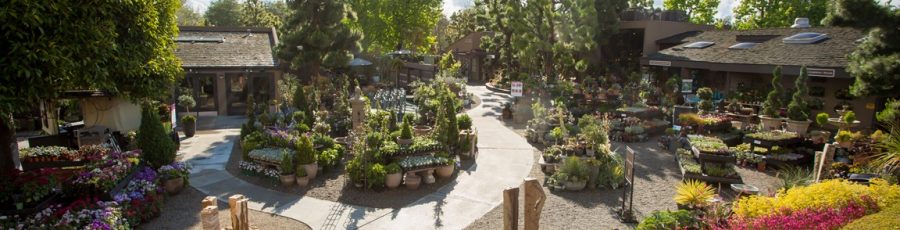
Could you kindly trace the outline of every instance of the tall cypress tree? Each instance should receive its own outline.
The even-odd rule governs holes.
[[[284,26],[284,35],[281,43],[277,48],[277,54],[281,59],[289,61],[291,70],[307,69],[310,76],[318,76],[323,68],[329,69],[346,66],[353,57],[352,54],[359,51],[359,41],[362,36],[361,32],[353,30],[346,23],[356,20],[354,12],[343,1],[335,0],[330,1],[314,0],[297,0],[288,2],[290,8],[294,13]]]

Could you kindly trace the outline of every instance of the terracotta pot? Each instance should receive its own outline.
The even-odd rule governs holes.
[[[418,125],[413,127],[415,134],[420,136],[424,136],[430,134],[431,130],[432,132],[432,127],[428,126],[420,125]]]
[[[455,168],[455,165],[451,164],[449,165],[443,166],[438,168],[436,171],[438,177],[445,178],[452,176],[453,173]]]
[[[413,173],[407,173],[405,177],[404,183],[407,189],[417,189],[420,185],[421,181],[421,177],[418,176]]]
[[[399,172],[397,173],[393,173],[386,176],[385,184],[387,188],[392,189],[397,188],[401,183],[403,174]]]
[[[311,164],[307,164],[303,165],[305,172],[306,170],[307,175],[311,180],[316,178],[316,176],[318,172],[318,167],[317,163],[313,163]]]
[[[586,186],[586,181],[575,182],[571,181],[566,181],[565,184],[565,189],[571,191],[579,191],[585,188]]]
[[[772,130],[779,129],[783,120],[780,118],[773,118],[766,116],[759,116],[763,130]]]
[[[295,182],[295,176],[294,174],[290,174],[288,175],[281,175],[280,178],[281,184],[287,186],[293,185]]]
[[[307,176],[303,177],[294,177],[296,178],[296,182],[299,187],[306,187],[309,183],[310,178]]]
[[[398,144],[404,146],[412,144],[413,140],[411,139],[406,139],[398,138],[397,141]]]
[[[787,124],[787,131],[796,133],[800,135],[801,136],[805,136],[807,132],[809,127],[812,122],[808,120],[804,121],[796,121],[788,119],[786,122]]]
[[[848,148],[852,147],[853,143],[852,141],[838,141],[837,143],[838,147],[844,148]]]
[[[166,190],[166,192],[170,195],[175,195],[179,193],[184,187],[185,182],[185,178],[177,177],[179,178],[172,178],[165,181],[165,185],[164,186]]]
[[[757,165],[757,170],[763,172],[766,170],[766,164],[765,160],[758,162]]]

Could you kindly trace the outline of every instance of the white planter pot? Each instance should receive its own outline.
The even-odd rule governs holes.
[[[763,130],[772,130],[779,129],[783,120],[780,118],[773,118],[766,116],[759,116]]]
[[[280,178],[281,184],[287,186],[293,185],[295,181],[295,176],[294,174],[290,174],[288,175],[281,175]]]
[[[399,173],[388,174],[386,177],[385,184],[387,188],[392,189],[397,188],[401,183],[403,174]]]
[[[455,165],[451,164],[449,165],[440,167],[436,170],[437,174],[438,177],[445,178],[452,176],[453,173],[455,168]]]
[[[309,183],[310,178],[307,176],[305,177],[296,177],[296,182],[299,187],[306,187]]]
[[[574,182],[570,181],[566,181],[565,184],[565,186],[566,190],[573,191],[579,191],[585,188],[586,186],[586,181]]]
[[[787,125],[787,131],[796,133],[801,136],[806,136],[806,134],[811,123],[812,122],[808,120],[806,121],[800,121],[788,120],[786,121]]]
[[[314,164],[307,164],[303,165],[303,167],[305,170],[307,174],[307,175],[311,180],[315,178],[318,172],[318,167],[317,163],[312,163]]]

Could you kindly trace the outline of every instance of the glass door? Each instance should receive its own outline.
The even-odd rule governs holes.
[[[217,111],[216,96],[216,74],[203,74],[197,76],[195,81],[196,81],[194,89],[196,101],[197,101],[197,111]]]
[[[247,107],[247,75],[240,73],[242,74],[226,74],[226,84],[227,92],[226,90],[228,109],[228,115],[242,115],[246,113]]]

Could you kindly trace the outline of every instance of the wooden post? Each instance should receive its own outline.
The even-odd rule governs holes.
[[[824,174],[830,171],[832,159],[833,159],[836,149],[834,145],[830,144],[826,144],[822,152],[817,152],[815,161],[814,172],[814,178],[816,183],[825,178]]]
[[[229,204],[232,222],[232,230],[249,230],[248,211],[247,204],[249,200],[242,195],[238,194],[229,197]]]
[[[515,187],[505,189],[503,192],[503,197],[504,201],[503,206],[503,216],[504,230],[517,230],[518,220],[518,200],[519,188]]]
[[[218,210],[217,206],[206,206],[201,211],[201,222],[203,230],[220,230],[220,224],[218,216]]]
[[[206,196],[201,202],[201,209],[210,206],[217,206],[217,201],[216,197],[212,196]]]
[[[539,224],[540,216],[546,197],[543,189],[537,179],[529,177],[525,179],[524,186],[524,226],[524,230],[538,230],[540,225]]]

